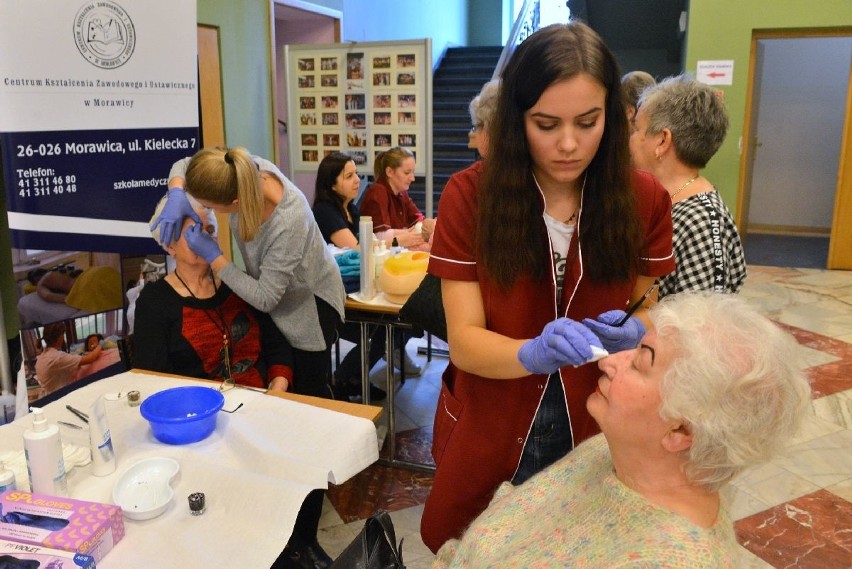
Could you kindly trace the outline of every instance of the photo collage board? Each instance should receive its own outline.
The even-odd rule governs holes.
[[[350,44],[287,46],[288,105],[291,157],[295,170],[315,172],[322,158],[333,152],[344,152],[353,157],[360,173],[372,173],[375,156],[381,151],[396,146],[408,148],[415,154],[417,174],[424,175],[426,166],[423,153],[428,145],[426,136],[431,108],[431,57],[430,40],[421,40],[414,42],[379,42]]]

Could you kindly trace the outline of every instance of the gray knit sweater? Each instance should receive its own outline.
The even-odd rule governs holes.
[[[345,295],[340,273],[334,258],[325,244],[304,194],[271,162],[259,157],[252,157],[261,169],[278,177],[284,187],[283,197],[271,216],[261,226],[258,235],[251,242],[243,242],[235,232],[234,238],[245,264],[245,273],[232,262],[222,269],[218,275],[234,292],[257,309],[269,314],[293,347],[303,350],[320,351],[326,347],[320,326],[314,296],[321,298],[334,308],[343,320]],[[173,166],[169,178],[184,177],[189,159],[178,160]],[[230,221],[232,227],[237,227],[237,214],[231,214]]]

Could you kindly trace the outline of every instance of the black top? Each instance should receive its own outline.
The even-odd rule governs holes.
[[[343,229],[349,229],[358,240],[359,237],[359,228],[360,212],[358,206],[352,201],[347,208],[352,219],[351,224],[337,205],[328,201],[318,201],[313,208],[313,213],[322,235],[326,243],[331,243],[331,235],[336,232]]]
[[[135,366],[139,368],[206,379],[222,379],[225,373],[223,331],[227,325],[231,374],[238,384],[265,388],[272,377],[283,376],[292,382],[292,348],[269,315],[256,310],[235,294],[223,282],[213,297],[205,299],[181,296],[163,279],[144,285],[136,304],[134,337],[135,353]]]

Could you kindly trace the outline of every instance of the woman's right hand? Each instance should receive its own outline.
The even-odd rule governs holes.
[[[192,207],[187,198],[185,190],[181,188],[173,188],[168,191],[166,203],[162,211],[150,228],[153,232],[159,225],[160,229],[160,242],[161,246],[166,247],[180,238],[184,218],[189,217],[193,219],[197,224],[201,224],[201,219]]]
[[[530,340],[523,344],[518,353],[518,360],[529,373],[550,375],[565,365],[579,366],[591,360],[593,356],[592,345],[602,349],[601,342],[595,334],[584,325],[571,319],[563,317],[548,323],[544,328],[540,336]]]

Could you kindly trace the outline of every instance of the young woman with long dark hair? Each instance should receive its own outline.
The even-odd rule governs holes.
[[[451,360],[444,375],[435,417],[433,452],[438,467],[421,522],[422,539],[434,551],[461,532],[488,504],[498,486],[506,480],[518,484],[569,452],[575,445],[599,431],[584,405],[595,388],[599,372],[589,362],[599,356],[601,347],[611,352],[634,347],[644,332],[645,306],[620,326],[626,307],[640,300],[655,280],[673,270],[671,202],[664,189],[652,177],[629,168],[628,131],[617,63],[599,36],[584,24],[551,25],[532,34],[516,50],[503,73],[496,110],[488,129],[489,157],[450,178],[441,198],[438,222],[432,245],[429,272],[441,278]],[[657,298],[652,292],[645,301],[648,306]]]

